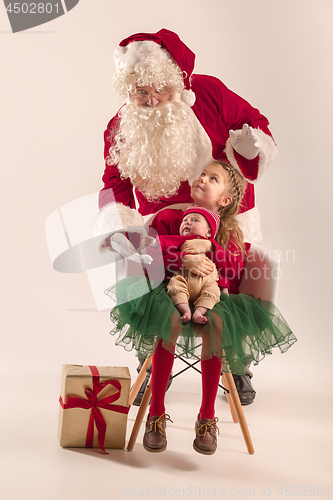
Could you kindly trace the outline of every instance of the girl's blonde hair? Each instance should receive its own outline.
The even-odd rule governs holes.
[[[231,239],[242,252],[245,252],[245,247],[243,239],[243,234],[238,224],[236,217],[239,211],[246,187],[246,180],[239,174],[237,170],[227,163],[223,161],[217,161],[212,162],[219,165],[228,172],[230,180],[228,194],[232,199],[230,203],[226,206],[221,207],[218,211],[221,218],[220,226],[215,240],[226,249]]]

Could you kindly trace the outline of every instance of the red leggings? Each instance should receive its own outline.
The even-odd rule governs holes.
[[[163,415],[165,412],[164,402],[166,389],[173,365],[174,359],[174,350],[171,352],[163,347],[161,339],[160,340],[152,358],[152,377],[151,381],[152,393],[152,400],[150,410],[150,417]],[[217,357],[213,355],[210,359],[201,361],[202,381],[202,400],[200,410],[200,419],[204,418],[213,419],[215,414],[215,403],[221,372],[221,360]]]

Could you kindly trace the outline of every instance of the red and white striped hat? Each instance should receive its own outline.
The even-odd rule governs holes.
[[[219,228],[220,224],[220,215],[218,212],[209,210],[199,206],[189,206],[184,212],[183,217],[190,213],[199,213],[203,215],[205,217],[209,224],[212,232],[212,237],[215,238]]]

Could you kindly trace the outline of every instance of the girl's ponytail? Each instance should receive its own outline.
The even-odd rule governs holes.
[[[228,193],[232,199],[231,203],[226,206],[221,207],[218,211],[221,218],[220,226],[215,240],[223,247],[226,249],[230,241],[236,244],[242,252],[245,252],[245,247],[243,239],[243,234],[238,224],[236,217],[238,213],[241,202],[245,192],[246,186],[246,181],[232,166],[222,161],[214,161],[228,172],[230,177],[230,192]]]

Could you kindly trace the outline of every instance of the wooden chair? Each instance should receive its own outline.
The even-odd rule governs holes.
[[[239,292],[250,295],[256,298],[261,298],[276,303],[278,281],[280,273],[280,257],[277,251],[256,245],[252,245],[248,255],[243,277]],[[247,449],[250,454],[254,454],[254,449],[248,427],[233,378],[231,373],[224,372],[221,376],[222,380],[222,386],[225,391],[231,414],[233,421],[239,423]],[[151,395],[151,386],[149,381],[136,417],[127,447],[130,452],[133,449],[149,403]],[[129,404],[132,404],[146,376],[147,369],[151,363],[151,358],[152,352],[146,359],[131,390]],[[191,363],[179,356],[178,357],[189,366],[185,369],[173,376],[173,378],[179,375],[188,369],[192,368],[201,373],[195,366],[198,361]]]

